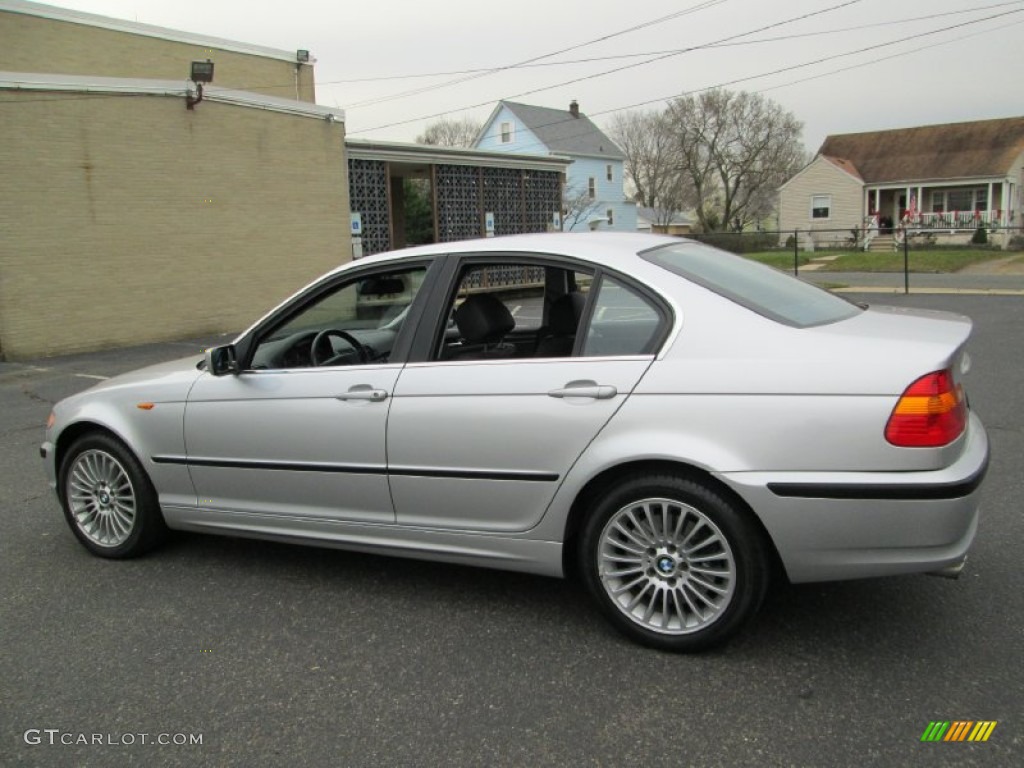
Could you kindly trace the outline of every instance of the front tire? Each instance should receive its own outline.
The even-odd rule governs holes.
[[[766,594],[769,573],[768,560],[761,535],[746,515],[715,489],[692,479],[676,475],[644,474],[625,478],[595,504],[583,527],[578,556],[584,583],[608,620],[627,637],[648,646],[673,652],[698,652],[724,643],[754,617]]]
[[[67,452],[62,462],[58,478],[61,502],[66,519],[73,533],[88,550],[98,556],[117,559],[134,557],[145,553],[166,539],[167,531],[152,483],[134,455],[120,441],[104,433],[90,433],[77,438]]]

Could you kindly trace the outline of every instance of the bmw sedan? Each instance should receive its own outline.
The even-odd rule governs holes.
[[[978,522],[979,490],[988,462],[988,439],[964,392],[971,321],[953,314],[859,306],[761,265],[692,241],[650,235],[554,233],[433,245],[357,260],[323,276],[276,307],[233,341],[194,357],[119,376],[55,405],[40,452],[70,528],[88,551],[110,559],[136,556],[159,544],[172,529],[252,537],[550,575],[576,574],[610,623],[637,642],[672,651],[697,651],[726,641],[755,616],[773,575],[804,582],[926,572],[955,574],[963,564]]]

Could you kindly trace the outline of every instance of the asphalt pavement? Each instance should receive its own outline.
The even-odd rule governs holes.
[[[43,477],[37,450],[50,404],[104,376],[196,352],[213,338],[0,366],[0,766],[825,766],[1004,766],[1024,764],[1024,594],[1021,564],[1024,427],[1024,299],[1009,296],[856,294],[856,300],[957,311],[975,318],[969,399],[988,427],[993,453],[980,528],[964,573],[957,582],[921,576],[775,588],[756,624],[724,650],[697,656],[675,656],[636,647],[607,627],[575,583],[523,575],[201,535],[178,535],[170,545],[139,560],[112,563],[90,556],[73,538]],[[934,720],[997,721],[987,743],[921,743],[923,730]]]

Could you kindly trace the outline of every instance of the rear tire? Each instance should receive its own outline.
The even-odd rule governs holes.
[[[136,458],[126,446],[108,434],[96,432],[81,436],[72,443],[61,464],[58,477],[60,497],[66,520],[77,538],[94,555],[109,558],[131,558],[145,553],[162,542],[168,533],[152,483]]]
[[[689,478],[668,474],[642,474],[625,478],[595,504],[583,527],[578,553],[580,570],[585,584],[607,619],[622,633],[643,645],[674,652],[697,652],[725,643],[755,616],[766,594],[769,577],[769,561],[761,534],[746,514],[713,488]]]

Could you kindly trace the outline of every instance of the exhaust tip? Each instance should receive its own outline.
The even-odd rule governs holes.
[[[959,577],[966,563],[967,557],[965,556],[953,563],[935,571],[928,572],[928,575],[940,577],[955,580]]]

